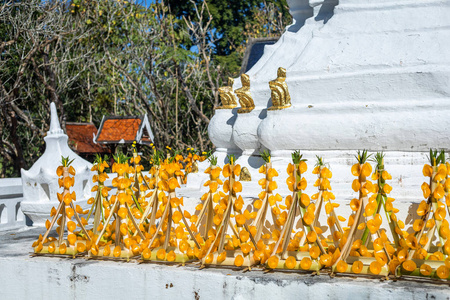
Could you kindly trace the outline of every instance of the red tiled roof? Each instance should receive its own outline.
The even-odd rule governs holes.
[[[69,138],[69,143],[76,152],[81,153],[109,153],[109,149],[105,148],[104,147],[93,142],[93,134],[97,134],[97,129],[94,124],[90,123],[66,123],[66,128],[67,134]]]
[[[139,127],[142,122],[140,118],[134,117],[122,117],[120,118],[109,118],[104,121],[99,134],[97,138],[97,142],[104,143],[104,142],[117,143],[123,139],[125,143],[126,142],[130,143],[134,141],[136,137]]]

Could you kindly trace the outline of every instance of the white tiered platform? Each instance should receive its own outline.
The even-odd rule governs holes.
[[[274,166],[280,175],[279,182],[284,182],[286,167],[294,150],[302,150],[312,171],[316,155],[322,156],[330,165],[333,175],[331,183],[338,201],[345,203],[354,197],[351,187],[352,176],[349,169],[355,162],[356,150],[366,149],[372,152],[385,151],[385,167],[393,175],[391,196],[397,199],[397,207],[407,210],[409,206],[422,200],[421,185],[424,180],[421,167],[428,162],[427,155],[430,148],[449,150],[450,110],[450,7],[449,1],[423,0],[325,0],[321,1],[291,0],[289,4],[295,21],[274,45],[266,46],[263,57],[249,70],[250,90],[255,106],[251,113],[237,113],[238,108],[217,110],[209,126],[211,140],[218,148],[216,154],[223,164],[227,153],[238,153],[238,163],[249,168],[254,178],[255,190],[260,176],[256,169],[264,162],[256,155],[263,149],[270,150]],[[286,80],[291,98],[291,107],[279,110],[267,110],[271,105],[271,93],[268,82],[276,77],[279,66],[287,70]],[[240,79],[235,79],[234,90],[241,87]],[[316,178],[310,173],[307,178],[311,185]],[[283,188],[279,183],[280,193],[288,193]],[[409,213],[404,213],[401,218],[406,219]]]

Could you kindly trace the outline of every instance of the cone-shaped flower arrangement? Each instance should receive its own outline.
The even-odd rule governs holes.
[[[132,179],[129,175],[134,173],[134,169],[129,166],[127,157],[122,154],[118,154],[115,158],[115,162],[112,167],[112,172],[116,173],[117,177],[112,180],[112,185],[117,188],[117,194],[110,197],[110,204],[111,210],[106,213],[107,218],[104,224],[100,225],[101,231],[95,240],[90,250],[89,255],[95,257],[99,257],[115,259],[127,259],[140,253],[140,249],[139,244],[145,237],[139,229],[132,213],[132,207],[136,204],[133,200]],[[111,221],[114,215],[114,222]],[[137,231],[138,235],[133,234]]]
[[[225,165],[223,169],[223,175],[226,179],[224,183],[223,188],[225,195],[220,200],[215,209],[215,214],[213,222],[217,226],[217,230],[207,237],[204,247],[205,253],[202,257],[202,265],[208,265],[212,264],[219,265],[233,265],[237,267],[243,266],[249,268],[254,264],[254,262],[250,252],[257,248],[256,243],[253,236],[255,232],[251,232],[247,223],[250,218],[250,214],[246,209],[243,214],[242,210],[244,202],[241,196],[237,197],[237,194],[242,191],[242,184],[236,178],[240,176],[241,166],[235,164],[235,157],[232,155],[228,157],[230,163]],[[227,236],[228,229],[231,229],[232,237]],[[231,212],[234,211],[234,219]]]
[[[429,183],[425,182],[422,185],[423,195],[425,199],[419,205],[416,212],[419,217],[414,221],[413,226],[414,233],[409,234],[404,232],[405,238],[401,242],[397,257],[399,264],[394,272],[396,276],[404,275],[417,276],[445,279],[450,279],[450,243],[449,239],[450,235],[449,223],[447,219],[447,212],[449,212],[450,197],[449,196],[450,180],[449,176],[450,172],[450,165],[446,162],[444,152],[434,151],[430,150],[430,164],[425,164],[423,168],[423,175],[429,178]],[[436,239],[435,246],[431,243]]]
[[[97,156],[94,165],[91,169],[93,171],[97,171],[97,174],[93,175],[93,182],[98,184],[92,188],[92,192],[96,192],[96,195],[88,200],[88,204],[92,204],[91,208],[87,217],[87,222],[93,214],[93,233],[94,239],[97,238],[101,231],[102,225],[106,219],[106,215],[110,215],[110,207],[108,199],[108,194],[111,189],[104,184],[107,178],[109,178],[105,171],[109,166],[106,161],[107,159],[103,159],[99,156]]]
[[[157,228],[153,230],[154,224],[150,223],[150,239],[144,243],[145,247],[142,253],[142,259],[145,261],[158,261],[184,263],[193,258],[195,250],[200,251],[200,243],[195,239],[194,232],[198,230],[193,224],[189,226],[186,217],[181,208],[183,204],[183,198],[177,198],[175,190],[181,186],[176,177],[182,175],[180,163],[169,157],[160,167],[158,173],[159,181],[157,184],[160,190],[168,193],[168,195],[161,193],[161,203],[155,215],[155,219],[160,219]]]
[[[161,164],[163,163],[162,158],[162,154],[158,151],[155,150],[152,156],[151,161],[153,165],[149,172],[150,178],[141,174],[137,176],[142,176],[143,182],[150,190],[144,197],[149,199],[143,203],[143,207],[146,207],[139,222],[139,229],[144,232],[145,231],[147,232],[146,236],[148,241],[153,236],[156,231],[156,225],[157,215],[159,207],[159,202],[162,202],[166,197],[165,193],[160,187],[160,183],[161,179],[159,175],[160,173]],[[158,218],[162,215],[162,212],[159,213]]]
[[[220,176],[222,170],[217,164],[217,158],[213,156],[209,156],[210,165],[205,171],[206,174],[209,174],[209,180],[205,182],[204,186],[208,186],[209,188],[208,192],[204,194],[201,198],[203,202],[196,206],[196,210],[200,212],[199,213],[195,225],[198,228],[201,228],[200,232],[203,232],[202,236],[203,240],[207,240],[209,236],[215,235],[217,231],[213,226],[218,227],[214,223],[215,212],[214,211],[214,203],[218,204],[221,198],[226,195],[220,192],[219,193],[219,188],[223,183]],[[221,217],[217,216],[216,222]],[[202,226],[206,227],[202,230]]]
[[[348,222],[350,229],[346,230],[340,242],[340,254],[333,265],[333,272],[345,273],[346,272],[357,274],[361,273],[375,275],[387,275],[389,271],[388,266],[390,259],[385,243],[388,242],[385,232],[380,234],[379,229],[382,223],[381,215],[379,214],[376,193],[369,198],[369,194],[377,191],[376,185],[372,184],[367,178],[372,172],[372,167],[367,160],[370,156],[365,149],[356,156],[358,161],[351,169],[353,175],[359,177],[352,182],[352,189],[359,194],[359,198],[355,198],[351,201],[350,206],[355,213],[350,216]],[[361,231],[365,230],[367,226],[369,233],[373,244],[373,253],[367,249],[368,235],[363,233],[362,238],[358,238]]]
[[[259,169],[264,176],[258,182],[263,189],[250,212],[245,207],[241,196],[242,186],[238,180],[241,170],[233,155],[229,157],[230,163],[220,168],[215,157],[210,157],[210,167],[204,172],[209,174],[208,191],[202,197],[195,214],[182,210],[183,198],[177,198],[176,191],[185,177],[182,171],[184,160],[180,153],[163,160],[163,154],[155,150],[151,162],[150,178],[142,173],[141,159],[134,146],[132,160],[121,154],[115,156],[112,172],[118,174],[111,184],[118,189],[115,195],[109,196],[110,188],[105,186],[107,164],[105,159],[97,158],[92,170],[97,172],[93,177],[95,196],[87,201],[93,207],[85,211],[74,203],[76,196],[72,190],[75,172],[68,157],[62,159],[62,165],[57,168],[58,182],[64,192],[58,193],[59,205],[51,210],[45,234],[32,244],[36,255],[67,255],[74,257],[89,252],[90,258],[129,259],[136,256],[147,262],[161,262],[182,263],[200,260],[202,265],[231,266],[248,269],[257,264],[265,266],[269,269],[286,269],[318,272],[322,270],[335,274],[346,273],[358,275],[385,276],[389,274],[397,277],[418,276],[435,280],[450,280],[450,164],[446,162],[444,152],[430,151],[430,163],[423,166],[423,175],[428,179],[421,186],[424,198],[416,210],[417,217],[406,232],[404,222],[397,218],[398,209],[394,207],[389,181],[393,178],[384,167],[384,153],[375,153],[374,160],[376,164],[373,174],[367,151],[358,152],[357,162],[350,170],[356,178],[351,185],[358,197],[351,200],[350,207],[353,212],[347,219],[335,213],[336,204],[330,182],[332,175],[329,167],[320,156],[312,173],[318,177],[314,185],[319,190],[310,197],[304,192],[307,186],[305,177],[308,167],[299,151],[292,153],[293,163],[286,168],[289,176],[286,182],[292,194],[287,196],[283,206],[281,196],[273,193],[277,188],[275,178],[279,175],[272,166],[268,152],[262,155],[267,163]],[[57,238],[49,235],[56,223]],[[191,151],[188,162],[198,160]],[[348,227],[342,229],[340,222],[348,221]],[[86,228],[88,220],[92,222],[93,229]],[[321,225],[319,220],[326,220],[328,227]],[[88,213],[87,220],[79,215]],[[226,180],[220,180],[221,171]],[[223,192],[218,190],[223,183]],[[372,182],[367,179],[371,175]]]
[[[324,164],[323,159],[319,157],[312,174],[318,174],[318,178],[314,186],[318,186],[318,193],[314,194],[310,199],[308,195],[302,191],[307,187],[306,179],[302,176],[307,170],[306,160],[302,158],[301,152],[297,151],[293,153],[293,163],[288,166],[288,173],[290,176],[287,180],[289,188],[293,191],[293,195],[286,198],[286,203],[289,209],[287,220],[273,251],[272,255],[269,259],[268,264],[268,268],[278,268],[308,270],[317,271],[323,266],[331,266],[334,256],[339,253],[333,242],[336,244],[342,234],[342,230],[333,208],[339,205],[330,201],[335,198],[331,191],[330,180],[332,174],[328,167]],[[323,208],[327,217],[327,222],[334,241],[329,241],[322,236],[322,230],[318,225],[319,216],[323,213]],[[293,238],[291,238],[291,232],[293,232],[295,218],[298,213],[302,219],[301,231],[297,232]],[[311,200],[317,200],[313,203]]]
[[[134,174],[132,174],[133,180],[133,185],[132,190],[134,191],[133,195],[133,199],[135,204],[132,209],[133,216],[137,219],[142,219],[143,212],[143,206],[149,204],[145,200],[146,196],[145,194],[148,189],[150,189],[150,186],[147,180],[148,177],[144,176],[142,172],[144,168],[140,163],[141,161],[141,156],[137,153],[136,144],[135,140],[132,145],[132,153],[133,155],[130,160],[130,163],[133,164]]]
[[[72,161],[67,157],[62,157],[62,165],[58,167],[56,172],[59,177],[58,181],[60,187],[63,187],[63,193],[57,193],[58,199],[60,203],[57,209],[52,208],[50,216],[53,217],[51,222],[47,219],[46,226],[47,230],[43,236],[40,235],[38,240],[33,243],[34,251],[37,254],[68,255],[75,257],[79,253],[83,253],[90,247],[91,241],[91,237],[84,226],[87,224],[86,220],[80,217],[78,213],[84,213],[80,206],[75,207],[73,201],[77,200],[75,192],[70,193],[70,189],[74,184],[75,169],[71,165]],[[58,235],[58,239],[49,236],[51,230],[56,222],[58,226],[56,230]],[[81,229],[81,232],[75,230],[78,225]],[[67,239],[64,238],[66,229],[67,229]],[[72,220],[75,216],[75,221]]]
[[[278,186],[274,178],[278,176],[278,172],[273,168],[270,159],[271,158],[269,153],[265,151],[261,154],[266,163],[260,167],[259,172],[266,175],[257,182],[262,187],[263,191],[259,195],[259,200],[255,200],[254,206],[258,211],[253,224],[256,228],[255,239],[257,243],[261,238],[264,229],[266,232],[266,238],[270,238],[270,231],[276,230],[280,231],[280,225],[284,224],[286,220],[287,214],[286,212],[281,212],[278,202],[282,202],[282,197],[278,194],[274,195],[273,192]],[[272,229],[265,226],[267,220],[272,225]],[[269,209],[271,217],[268,219],[268,213]]]

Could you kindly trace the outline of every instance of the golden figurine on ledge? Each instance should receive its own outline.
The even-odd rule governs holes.
[[[221,87],[218,89],[219,93],[219,96],[223,105],[216,107],[216,109],[231,109],[237,107],[237,100],[232,87],[233,87],[234,79],[229,77],[228,80],[228,85],[226,86]]]
[[[291,106],[291,99],[289,94],[288,87],[286,81],[286,69],[279,67],[277,73],[277,78],[269,82],[269,84],[271,91],[272,106],[267,110],[278,110],[287,108]]]
[[[250,90],[250,79],[248,75],[247,74],[243,74],[242,73],[241,78],[242,87],[234,91],[239,99],[239,104],[240,102],[241,107],[238,111],[238,113],[247,113],[251,111],[255,108],[254,102],[251,95]]]

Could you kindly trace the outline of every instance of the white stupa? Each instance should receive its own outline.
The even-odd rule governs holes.
[[[92,164],[80,157],[69,148],[68,143],[68,137],[61,128],[58,118],[55,104],[51,102],[51,117],[50,128],[45,138],[46,148],[44,153],[28,171],[21,169],[21,174],[23,189],[23,200],[21,204],[21,208],[25,215],[29,217],[33,223],[33,226],[40,226],[44,225],[46,220],[50,218],[50,212],[52,207],[57,207],[59,203],[56,193],[63,191],[58,185],[58,177],[56,174],[57,167],[61,165],[61,156],[68,157],[73,161],[71,165],[76,169],[75,184],[72,190],[76,192],[77,198],[76,203],[85,209],[87,206],[87,199],[91,197],[91,193],[92,183],[91,179],[93,175],[91,171]]]
[[[385,168],[392,173],[393,196],[407,205],[411,202],[419,202],[422,198],[420,186],[424,179],[421,170],[430,148],[450,149],[450,139],[447,133],[450,128],[450,32],[450,2],[433,0],[325,0],[321,1],[305,0],[287,0],[295,23],[289,26],[276,44],[265,47],[263,56],[248,72],[250,84],[250,92],[255,108],[247,113],[238,113],[239,103],[235,109],[217,109],[209,125],[210,140],[217,146],[217,154],[222,165],[227,154],[233,153],[239,156],[238,163],[248,167],[256,179],[260,178],[256,168],[262,163],[256,155],[263,149],[270,150],[274,164],[279,170],[281,183],[292,151],[299,149],[306,157],[312,170],[316,155],[321,155],[333,170],[332,186],[337,198],[343,200],[352,199],[350,167],[355,161],[356,150],[385,151]],[[291,106],[283,109],[271,110],[272,102],[269,82],[277,77],[278,67],[286,69],[286,82],[289,90]],[[241,88],[241,81],[238,77],[233,86],[234,90]],[[311,186],[309,192],[313,189],[314,176],[310,174]]]

